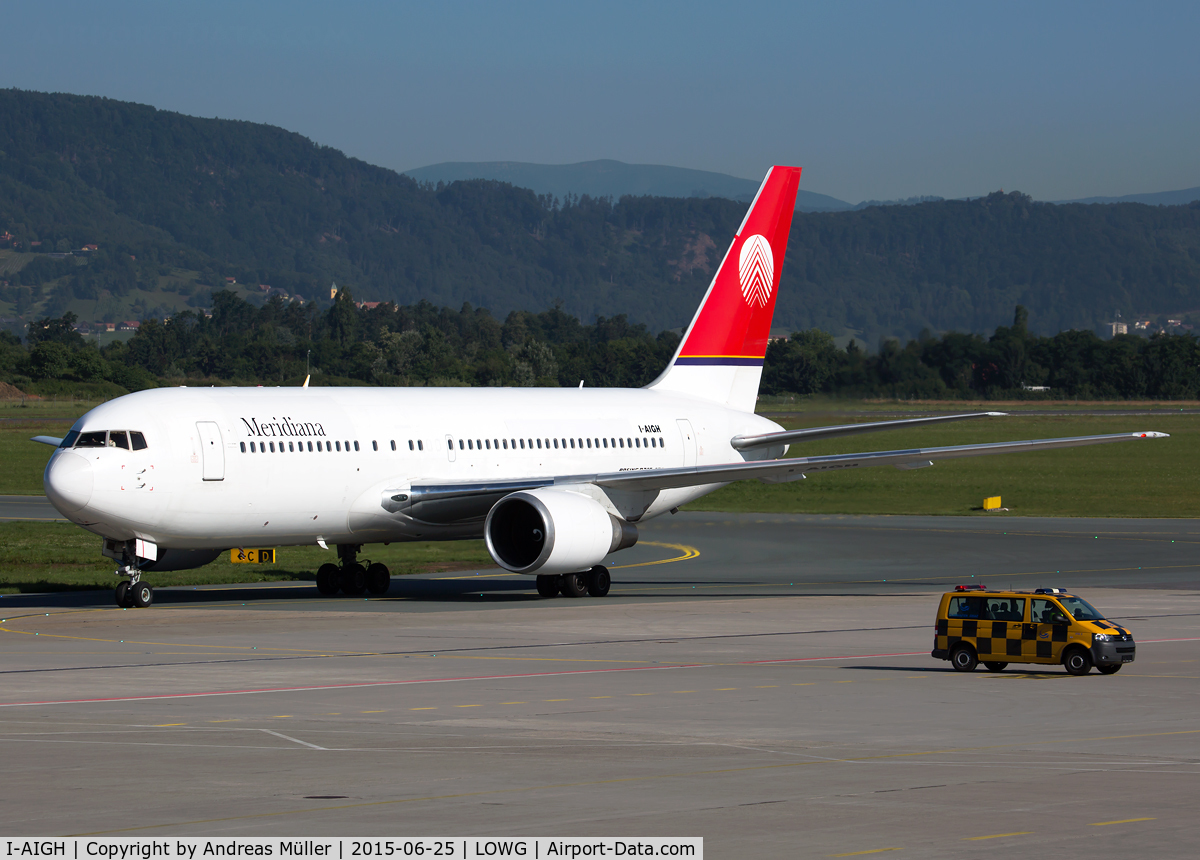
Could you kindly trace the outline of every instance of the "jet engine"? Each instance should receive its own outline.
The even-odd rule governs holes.
[[[611,552],[633,546],[639,537],[636,527],[608,513],[603,506],[590,497],[569,490],[537,489],[516,492],[504,497],[491,508],[485,523],[485,540],[490,554],[497,563],[509,571],[525,574],[552,575],[585,571],[598,564]]]

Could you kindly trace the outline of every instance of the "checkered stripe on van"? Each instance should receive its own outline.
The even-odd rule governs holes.
[[[981,659],[996,657],[1027,657],[1052,658],[1067,640],[1068,628],[1066,624],[1046,625],[1000,621],[954,620],[938,619],[935,640],[935,648],[949,652],[960,642],[964,641],[973,646]],[[1051,635],[1045,638],[1038,638],[1039,627],[1050,629],[1042,631]]]

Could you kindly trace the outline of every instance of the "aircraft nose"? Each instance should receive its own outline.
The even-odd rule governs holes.
[[[52,458],[46,469],[44,476],[44,486],[46,494],[53,505],[62,513],[72,513],[81,510],[90,500],[93,488],[93,472],[91,464],[88,460],[75,453],[63,451]]]

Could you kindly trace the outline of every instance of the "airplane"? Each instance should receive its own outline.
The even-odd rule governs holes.
[[[788,482],[819,472],[884,465],[905,469],[925,468],[942,459],[1062,448],[1167,436],[1146,432],[803,457],[786,457],[790,446],[805,441],[1004,414],[985,412],[790,430],[754,412],[800,176],[797,167],[773,166],[768,172],[674,355],[660,376],[643,388],[345,388],[183,387],[145,390],[114,399],[87,412],[64,437],[34,437],[56,447],[43,473],[46,496],[65,518],[102,537],[102,554],[118,562],[115,602],[126,608],[150,606],[154,592],[141,573],[199,568],[229,549],[294,545],[335,546],[339,562],[320,565],[315,581],[321,594],[383,594],[391,577],[384,564],[359,564],[358,553],[369,543],[483,538],[493,560],[508,572],[533,576],[542,597],[606,596],[612,584],[603,559],[636,543],[639,523],[672,511],[733,481]]]

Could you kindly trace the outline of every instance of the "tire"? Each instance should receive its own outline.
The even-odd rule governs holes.
[[[123,580],[116,586],[114,595],[116,605],[121,608],[132,608],[132,604],[129,600],[129,585],[128,581]]]
[[[974,650],[969,646],[959,646],[954,649],[950,656],[950,660],[954,669],[961,672],[973,672],[978,664],[978,659]]]
[[[560,582],[558,576],[550,575],[540,575],[536,577],[536,586],[538,594],[544,598],[551,598],[557,596],[560,590]]]
[[[316,583],[318,590],[322,595],[330,596],[337,595],[339,588],[339,569],[335,564],[327,563],[320,566],[316,575]]]
[[[563,596],[574,598],[582,597],[588,593],[588,576],[584,573],[570,573],[562,575],[561,579],[560,590]]]
[[[1091,670],[1093,663],[1089,652],[1083,648],[1075,647],[1068,650],[1063,656],[1062,661],[1067,672],[1073,675],[1080,676],[1087,675]]]
[[[988,661],[983,664],[989,672],[997,673],[1002,671],[1007,667],[1008,663],[1004,662],[996,662]]]
[[[1117,663],[1119,664],[1110,664],[1096,667],[1099,672],[1104,675],[1112,675],[1117,673],[1121,669],[1123,664]]]
[[[145,608],[150,606],[153,602],[153,588],[147,583],[139,581],[136,585],[130,587],[129,592],[129,596],[134,607],[139,608]]]
[[[368,592],[373,595],[381,595],[386,593],[390,587],[390,572],[388,568],[381,563],[373,563],[366,569],[366,587]]]
[[[607,569],[602,565],[597,565],[590,570],[587,576],[587,590],[589,595],[593,597],[604,597],[608,595],[611,587],[611,577]]]
[[[350,596],[359,596],[365,593],[367,587],[366,578],[366,571],[362,565],[355,562],[347,565],[342,570],[340,576],[340,588],[343,593]]]

